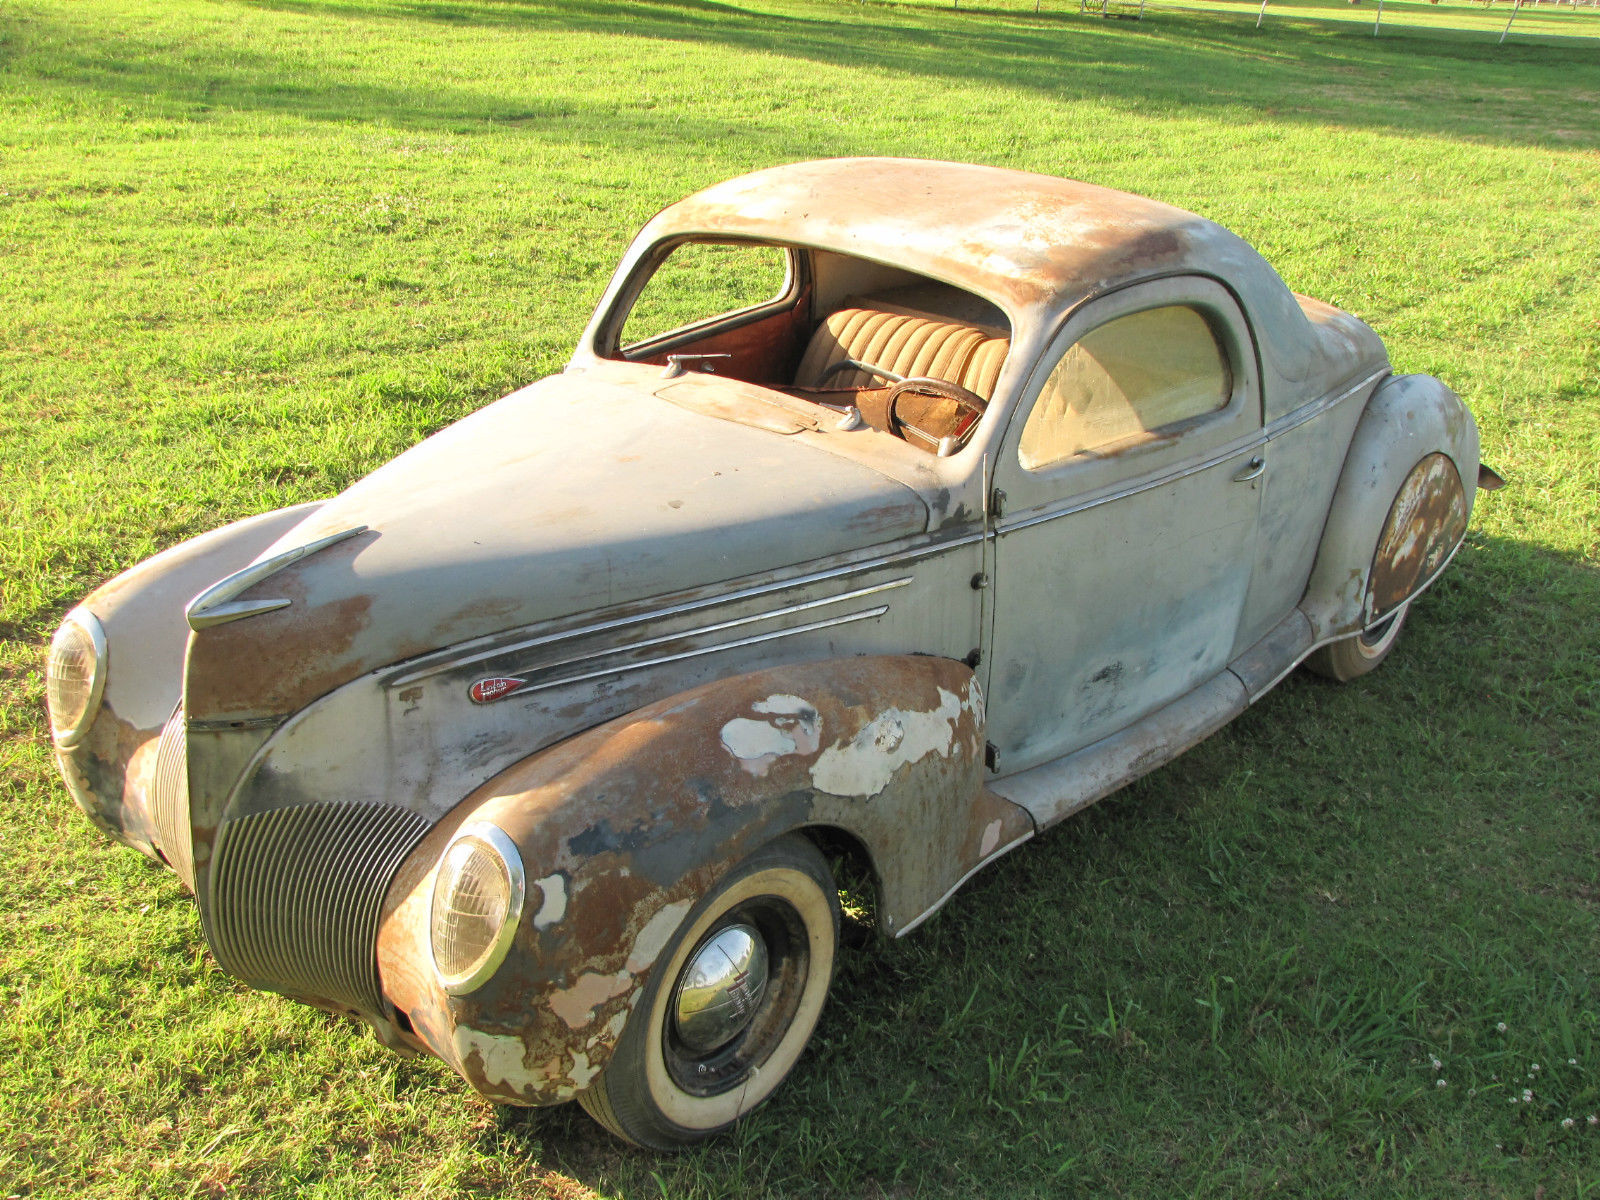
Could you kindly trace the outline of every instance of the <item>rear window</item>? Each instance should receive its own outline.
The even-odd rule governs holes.
[[[775,301],[788,292],[790,275],[788,251],[780,247],[747,243],[718,243],[690,242],[676,246],[648,280],[625,320],[621,343],[626,348]]]

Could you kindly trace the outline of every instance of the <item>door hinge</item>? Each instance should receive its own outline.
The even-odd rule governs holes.
[[[991,515],[996,518],[1003,517],[1007,498],[1005,490],[994,488],[991,495]]]
[[[988,770],[994,773],[999,774],[1000,754],[998,749],[993,742],[985,742],[985,765]]]

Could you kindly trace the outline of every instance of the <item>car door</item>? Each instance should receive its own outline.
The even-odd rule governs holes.
[[[1181,277],[1126,288],[1081,306],[1067,321],[1031,376],[991,466],[999,510],[992,521],[992,623],[988,639],[989,733],[999,774],[1011,774],[1086,746],[1174,700],[1221,670],[1233,655],[1250,580],[1263,472],[1261,406],[1256,355],[1247,322],[1228,290],[1207,278]]]

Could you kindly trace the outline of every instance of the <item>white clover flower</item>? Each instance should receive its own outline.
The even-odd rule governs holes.
[[[1569,1058],[1568,1065],[1574,1067],[1578,1066],[1576,1058]]]
[[[1540,1071],[1540,1064],[1536,1062],[1530,1064],[1530,1069],[1532,1072],[1536,1072]]]
[[[1496,1028],[1498,1032],[1503,1033],[1507,1032],[1508,1026],[1504,1021],[1497,1023]]]
[[[1600,1126],[1600,1115],[1590,1114],[1587,1119],[1587,1123],[1591,1126]]]
[[[1574,1127],[1575,1123],[1573,1118],[1569,1117],[1562,1120],[1561,1125],[1563,1129],[1570,1129]]]
[[[1439,1058],[1435,1056],[1430,1056],[1430,1061],[1432,1068],[1436,1071],[1442,1069],[1443,1064]]]
[[[1436,1087],[1442,1089],[1447,1086],[1447,1082],[1443,1077],[1436,1080]]]
[[[1522,1103],[1530,1103],[1533,1099],[1533,1093],[1531,1089],[1524,1089],[1522,1093]]]

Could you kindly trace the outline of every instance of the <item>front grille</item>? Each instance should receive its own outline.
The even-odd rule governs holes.
[[[187,733],[181,704],[174,712],[164,727],[158,744],[151,807],[161,851],[168,863],[191,890],[195,891],[195,883],[187,769]]]
[[[418,814],[391,805],[305,804],[227,821],[220,832],[211,877],[206,930],[214,953],[225,969],[252,985],[306,999],[323,1000],[368,1013],[381,1010],[375,946],[382,899],[395,870],[430,827]]]

